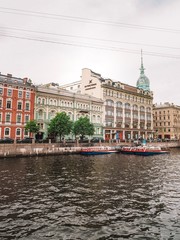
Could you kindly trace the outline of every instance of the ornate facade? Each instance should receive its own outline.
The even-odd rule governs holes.
[[[71,120],[75,121],[81,116],[88,116],[90,120],[95,126],[95,132],[94,136],[102,137],[103,133],[102,122],[103,101],[91,96],[74,93],[63,89],[57,84],[51,83],[49,84],[37,86],[36,90],[35,111],[35,118],[37,121],[40,128],[41,137],[43,138],[47,137],[47,128],[50,121],[58,112],[65,112],[69,115]]]
[[[153,137],[153,94],[150,90],[149,79],[145,76],[142,58],[141,59],[140,77],[137,82],[137,87],[134,87],[119,81],[114,81],[110,79],[103,78],[99,73],[96,73],[89,69],[85,68],[82,70],[82,74],[81,81],[76,82],[62,86],[63,88],[74,92],[78,90],[83,94],[93,96],[103,101],[103,135],[106,140],[111,139],[117,139],[124,140],[142,138],[149,138]]]
[[[121,82],[116,82],[110,79],[105,79],[101,77],[101,75],[94,72],[89,69],[82,69],[82,81],[81,90],[82,94],[87,94],[95,96],[103,100],[104,104],[103,113],[104,137],[107,139],[118,139],[122,140],[142,138],[149,138],[153,136],[153,117],[152,113],[153,99],[153,93],[147,90],[145,90],[128,85]]]
[[[22,79],[20,78],[14,77],[10,74],[4,75],[0,74],[0,138],[9,137],[15,139],[20,139],[29,136],[29,133],[24,130],[24,127],[28,121],[34,119],[34,108],[35,92],[35,88],[32,84],[30,80],[26,78]]]
[[[180,139],[180,106],[174,105],[173,103],[169,103],[167,102],[163,104],[155,104],[153,108],[154,122],[155,137],[157,138],[164,139],[171,139],[169,140],[176,139]]]

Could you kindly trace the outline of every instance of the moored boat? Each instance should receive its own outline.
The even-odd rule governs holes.
[[[135,147],[122,147],[119,151],[124,154],[129,154],[138,155],[147,156],[156,155],[165,154],[169,153],[169,150],[165,149],[160,148],[162,147],[156,146],[158,147],[154,146],[137,146]]]
[[[97,155],[106,154],[110,154],[119,152],[118,149],[117,149],[113,147],[106,147],[100,146],[102,147],[95,147],[87,148],[83,148],[80,152],[80,154],[85,155]]]

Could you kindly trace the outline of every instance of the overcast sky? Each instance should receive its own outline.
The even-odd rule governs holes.
[[[36,84],[52,82],[59,83],[60,85],[80,80],[81,73],[83,68],[89,68],[93,71],[100,73],[103,77],[135,86],[140,74],[139,70],[141,62],[141,48],[143,51],[143,59],[146,75],[150,81],[150,88],[154,93],[154,103],[169,102],[180,105],[180,100],[179,96],[180,88],[180,0],[52,0],[0,0],[0,72],[3,74],[11,73],[14,77],[28,77]]]

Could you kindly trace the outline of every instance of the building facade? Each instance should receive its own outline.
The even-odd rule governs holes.
[[[29,136],[29,133],[24,130],[24,126],[25,126],[27,122],[34,119],[34,108],[35,92],[35,88],[31,82],[31,80],[26,78],[22,79],[20,78],[14,77],[10,74],[4,75],[0,73],[0,138],[9,137],[15,139],[21,139],[25,137]]]
[[[111,139],[116,139],[125,140],[143,138],[149,138],[153,137],[153,117],[152,113],[153,99],[153,94],[152,92],[128,85],[121,82],[116,82],[110,79],[105,79],[101,77],[101,75],[94,72],[89,69],[82,69],[82,82],[81,89],[82,94],[87,94],[98,97],[98,98],[103,100],[104,104],[103,111],[103,116],[104,136],[106,140]]]
[[[157,138],[164,139],[168,139],[172,140],[176,139],[180,139],[180,106],[174,105],[173,103],[169,103],[167,102],[163,104],[155,104],[153,108],[154,124],[155,137]]]
[[[77,90],[81,92],[81,94],[93,96],[103,101],[103,135],[106,140],[113,139],[119,140],[123,140],[143,138],[152,138],[154,133],[153,128],[153,94],[150,90],[150,86],[149,79],[145,76],[144,71],[143,63],[141,56],[141,61],[140,76],[137,82],[137,87],[131,86],[122,82],[104,78],[98,73],[96,73],[91,70],[87,68],[82,69],[82,74],[81,81],[62,86],[63,88],[74,92]]]
[[[78,120],[79,117],[84,116],[89,117],[91,123],[93,123],[95,128],[95,132],[94,136],[99,137],[103,137],[103,126],[102,122],[103,108],[103,101],[95,97],[87,95],[83,95],[78,93],[74,93],[67,90],[61,88],[58,84],[51,83],[49,84],[41,85],[36,87],[35,113],[35,118],[37,122],[40,127],[40,138],[47,138],[47,128],[49,123],[51,119],[55,117],[56,113],[61,112],[65,112],[69,115],[71,120],[74,121]],[[74,138],[74,136],[70,136],[68,137]]]

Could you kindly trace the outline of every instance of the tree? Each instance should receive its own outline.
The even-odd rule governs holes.
[[[53,137],[60,136],[60,142],[63,136],[70,134],[70,131],[71,133],[73,123],[72,122],[70,119],[70,117],[64,112],[60,112],[62,113],[57,113],[55,117],[51,120],[49,125],[48,128],[48,134],[55,136]]]
[[[39,130],[39,126],[37,124],[36,120],[31,120],[27,122],[25,126],[25,130],[26,130],[31,133],[37,133]]]
[[[73,128],[73,132],[75,136],[80,135],[80,138],[83,139],[85,135],[89,135],[90,136],[94,134],[95,128],[94,130],[94,126],[91,122],[90,124],[90,121],[88,117],[80,117],[74,124]]]

